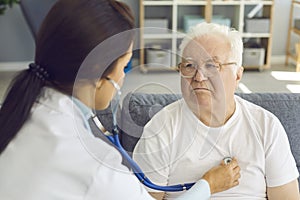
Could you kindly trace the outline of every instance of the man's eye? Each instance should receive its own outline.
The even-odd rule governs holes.
[[[213,69],[216,68],[216,64],[214,63],[205,63],[205,68],[209,69]]]
[[[183,66],[185,66],[185,68],[193,68],[195,66],[191,63],[187,63]]]

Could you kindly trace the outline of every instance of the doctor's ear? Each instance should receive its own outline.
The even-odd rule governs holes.
[[[96,89],[100,89],[102,86],[105,79],[103,78],[95,80],[94,85]]]

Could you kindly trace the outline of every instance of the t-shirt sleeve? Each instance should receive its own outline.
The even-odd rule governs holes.
[[[171,147],[170,143],[171,139],[171,131],[172,127],[166,111],[162,110],[153,117],[144,128],[142,136],[138,142],[134,150],[133,154],[133,158],[138,164],[141,168],[147,177],[154,183],[160,185],[167,185],[168,181],[170,166],[169,159],[170,161],[170,151]],[[149,191],[154,192],[160,192],[158,191],[149,189]]]
[[[298,178],[299,174],[297,169],[295,160],[291,152],[291,151],[287,135],[284,129],[279,120],[276,118],[271,122],[270,131],[266,134],[265,143],[265,157],[266,161],[265,166],[267,187],[274,187],[283,185],[288,183]]]

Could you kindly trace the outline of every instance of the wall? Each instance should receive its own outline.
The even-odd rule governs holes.
[[[0,62],[7,62],[30,61],[33,59],[34,53],[34,41],[29,30],[21,12],[19,6],[15,6],[11,9],[8,9],[5,15],[0,16]],[[285,51],[286,41],[288,30],[289,15],[290,5],[291,1],[281,0],[275,0],[275,6],[273,30],[273,41],[272,56],[285,56]],[[137,20],[135,25],[138,25],[139,14],[139,3],[136,3],[140,0],[121,0],[130,5],[134,12]]]
[[[17,5],[10,9],[6,10],[5,14],[0,16],[0,62],[9,62],[28,61],[33,60],[34,54],[34,40],[23,16],[20,7]]]

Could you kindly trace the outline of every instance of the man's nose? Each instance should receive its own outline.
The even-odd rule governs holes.
[[[200,68],[198,68],[195,73],[194,78],[193,76],[194,81],[198,81],[199,82],[204,81],[209,79],[205,76],[205,75],[202,69]]]

